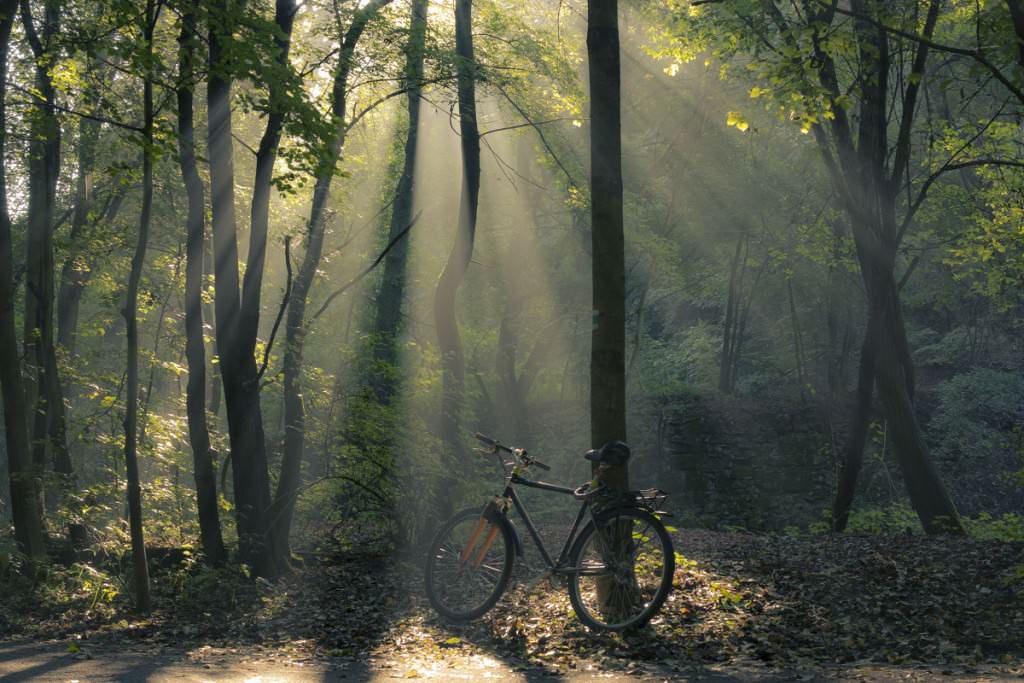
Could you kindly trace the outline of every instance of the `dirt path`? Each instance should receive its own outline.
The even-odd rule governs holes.
[[[529,683],[601,681],[611,683],[648,683],[656,681],[705,681],[711,683],[770,683],[786,681],[863,681],[869,683],[904,681],[1024,681],[1024,671],[993,667],[953,670],[930,667],[901,667],[869,666],[807,671],[728,667],[697,667],[690,670],[668,670],[652,664],[637,664],[624,672],[601,670],[597,665],[579,662],[576,670],[561,671],[539,667],[515,668],[500,660],[483,654],[452,653],[441,658],[393,657],[374,657],[361,661],[338,659],[297,661],[263,651],[257,659],[240,652],[203,647],[196,650],[121,648],[111,642],[82,646],[76,654],[68,651],[67,645],[20,640],[0,643],[0,682],[15,683],[26,681],[71,683],[144,682],[182,681],[188,683],[311,683],[325,681],[367,681],[375,683],[400,680],[481,681],[496,683]]]

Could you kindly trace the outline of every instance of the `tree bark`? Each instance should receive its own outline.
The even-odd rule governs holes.
[[[287,564],[291,555],[289,538],[295,503],[301,486],[301,470],[305,441],[305,413],[301,390],[301,377],[306,327],[305,315],[308,296],[320,264],[326,225],[326,210],[332,183],[348,131],[345,121],[348,83],[356,47],[368,23],[390,0],[373,0],[356,11],[342,39],[333,83],[331,115],[335,123],[335,135],[329,143],[315,184],[306,234],[306,249],[303,261],[293,283],[286,319],[286,344],[283,363],[284,378],[283,383],[285,431],[285,448],[271,515],[271,530],[279,563]]]
[[[723,337],[721,357],[719,372],[719,390],[725,393],[731,393],[733,388],[732,381],[732,361],[738,303],[737,273],[745,235],[741,235],[737,241],[730,267],[730,272],[725,317],[723,328]]]
[[[873,324],[870,319],[861,348],[856,399],[846,448],[838,470],[837,483],[832,510],[832,529],[836,532],[843,532],[846,528],[855,493],[857,480],[863,464],[863,455],[869,429],[875,376],[874,347],[872,340],[872,330]]]
[[[61,481],[61,489],[70,484],[72,469],[67,447],[63,398],[54,348],[53,312],[54,290],[53,216],[60,165],[61,145],[60,127],[56,114],[56,96],[49,65],[61,15],[61,3],[51,0],[45,2],[42,34],[37,32],[29,1],[21,0],[21,14],[24,31],[36,63],[36,86],[39,96],[30,128],[28,235],[26,242],[26,282],[24,340],[27,367],[26,402],[35,409],[30,412],[33,462],[39,477],[46,470],[48,446],[53,453],[54,470]]]
[[[197,23],[194,7],[188,5],[181,18],[182,26],[179,41],[179,85],[177,90],[179,155],[181,169],[187,195],[185,312],[186,352],[188,371],[186,406],[190,443],[192,450],[201,541],[206,560],[214,565],[224,563],[226,556],[220,524],[213,453],[207,417],[206,394],[206,358],[203,325],[203,310],[202,295],[204,275],[205,235],[205,208],[204,187],[196,166],[193,113],[196,46],[198,42]]]
[[[32,559],[39,559],[45,555],[45,546],[41,495],[38,476],[32,467],[28,429],[28,408],[24,395],[15,322],[13,248],[4,163],[0,163],[0,388],[2,392],[6,447],[13,522],[18,549]],[[7,126],[6,111],[6,91],[10,37],[18,5],[18,0],[1,0],[0,5],[0,160],[5,159]]]
[[[77,147],[77,172],[75,201],[69,238],[72,250],[62,265],[57,308],[57,343],[73,359],[76,349],[78,313],[79,305],[89,271],[82,254],[83,250],[79,246],[84,238],[94,200],[94,173],[96,150],[100,128],[97,122],[81,118],[79,122],[79,137]]]
[[[890,150],[889,129],[889,74],[892,62],[886,31],[865,19],[855,19],[854,24],[860,67],[860,109],[856,132],[843,107],[834,108],[835,116],[825,125],[815,127],[815,134],[835,187],[850,219],[862,278],[867,293],[868,315],[873,326],[872,341],[877,387],[910,499],[927,533],[965,533],[959,515],[933,465],[913,408],[914,368],[902,315],[899,288],[893,272],[901,234],[896,219],[896,201],[911,155],[911,136],[916,103],[928,56],[928,45],[917,43],[911,69],[917,80],[909,79],[902,91],[897,139]],[[818,71],[821,83],[835,101],[840,95],[836,64],[816,43]],[[930,39],[938,18],[939,0],[930,0],[921,35]],[[830,21],[833,10],[825,8],[807,12],[812,21]],[[865,0],[853,0],[851,7],[856,14],[870,16]]]
[[[436,286],[434,300],[434,315],[442,368],[442,394],[439,426],[442,445],[441,475],[437,494],[438,508],[443,518],[452,512],[454,501],[455,472],[459,471],[464,454],[461,439],[461,406],[464,392],[465,364],[457,318],[457,294],[470,262],[474,246],[480,187],[480,145],[476,109],[475,84],[477,76],[472,33],[472,0],[455,0],[456,45],[460,140],[463,176],[458,220],[453,246]]]
[[[621,140],[620,62],[617,0],[590,0],[588,7],[587,45],[591,109],[590,153],[591,161],[592,258],[593,316],[591,359],[591,443],[596,448],[609,441],[626,439],[625,369],[625,282]],[[622,490],[628,489],[628,470],[626,466],[615,466],[606,473],[605,482]]]
[[[405,293],[408,252],[408,240],[402,240],[386,256],[373,324],[373,366],[371,370],[371,387],[379,403],[385,406],[391,405],[397,385],[398,337],[401,326],[402,305]],[[411,4],[410,30],[407,44],[404,88],[407,92],[407,130],[402,173],[396,188],[388,235],[389,242],[397,237],[413,220],[414,183],[422,88],[428,0],[413,0]]]
[[[142,612],[149,612],[151,608],[150,587],[142,520],[141,489],[137,448],[138,443],[139,383],[138,363],[139,347],[137,315],[139,289],[150,229],[153,189],[153,125],[154,121],[152,60],[153,54],[153,36],[156,20],[155,0],[146,0],[143,37],[146,53],[143,98],[144,113],[143,134],[143,172],[142,203],[136,248],[132,259],[123,313],[126,323],[127,364],[126,375],[126,412],[124,420],[125,445],[124,450],[127,475],[127,493],[136,609]]]
[[[1007,6],[1010,14],[1017,45],[1017,60],[1020,67],[1024,70],[1024,3],[1020,0],[1006,0]]]
[[[273,579],[279,573],[269,543],[266,520],[269,501],[269,486],[266,465],[266,449],[254,352],[255,339],[244,337],[239,292],[238,254],[234,200],[234,179],[231,92],[232,77],[227,54],[236,22],[234,2],[223,0],[209,8],[209,75],[207,85],[208,119],[208,151],[210,164],[211,212],[214,249],[216,341],[228,424],[240,561],[250,567],[256,576]],[[249,326],[257,312],[248,311]],[[249,303],[253,301],[251,275]]]

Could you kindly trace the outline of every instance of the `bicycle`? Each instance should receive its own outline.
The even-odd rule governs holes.
[[[520,516],[545,565],[549,576],[565,578],[571,604],[580,621],[595,631],[620,631],[643,626],[659,611],[671,590],[676,558],[670,536],[658,516],[669,514],[657,509],[668,494],[655,488],[625,493],[614,491],[599,481],[607,467],[628,461],[629,447],[616,441],[583,456],[596,463],[596,479],[575,489],[526,478],[522,475],[533,466],[547,471],[551,468],[519,448],[511,448],[481,434],[474,434],[500,462],[507,481],[503,492],[487,503],[482,512],[478,507],[461,511],[446,522],[431,543],[425,566],[426,591],[429,602],[442,617],[457,623],[479,618],[494,606],[508,587],[515,557],[523,555],[522,541],[508,513],[513,508]],[[557,559],[553,559],[515,489],[516,485],[574,496],[581,505]],[[511,461],[504,461],[503,453],[514,456]]]

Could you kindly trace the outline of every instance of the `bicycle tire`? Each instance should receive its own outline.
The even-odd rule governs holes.
[[[670,535],[660,520],[648,511],[637,508],[618,508],[600,517],[600,527],[591,521],[577,537],[570,555],[571,566],[579,570],[569,575],[568,590],[571,604],[581,622],[594,631],[623,631],[640,627],[649,622],[662,607],[671,590],[675,564],[675,554]],[[643,600],[642,609],[626,617],[611,621],[596,608],[595,602],[600,603],[599,589],[595,586],[580,583],[588,576],[609,576],[621,585],[630,582],[629,591],[633,591],[633,583],[637,581],[635,559],[630,561],[630,569],[614,570],[609,574],[580,571],[586,566],[592,572],[601,572],[601,566],[607,564],[604,557],[588,562],[586,555],[592,550],[599,555],[604,555],[597,546],[600,542],[598,534],[607,534],[615,525],[630,523],[630,544],[634,541],[638,532],[642,537],[648,528],[652,530],[660,548],[660,567],[648,566],[642,571],[652,586],[636,586]],[[643,564],[657,559],[644,554]],[[644,531],[636,532],[633,522],[643,526]],[[653,595],[647,595],[653,587]]]
[[[460,609],[452,606],[449,594],[453,587],[439,585],[439,564],[452,559],[452,552],[461,552],[463,548],[453,534],[467,523],[472,527],[481,516],[481,510],[477,508],[460,511],[448,520],[432,539],[425,563],[425,589],[428,600],[433,608],[445,619],[455,622],[463,622],[475,620],[490,610],[498,601],[507,588],[514,562],[514,540],[507,524],[497,523],[498,531],[495,541],[500,538],[504,550],[494,550],[493,545],[487,555],[490,559],[486,574],[494,576],[493,589],[478,603]],[[495,573],[493,561],[501,558],[502,563],[499,571]]]

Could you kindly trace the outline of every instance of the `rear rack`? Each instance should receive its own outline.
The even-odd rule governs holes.
[[[669,493],[657,488],[652,488],[636,491],[631,491],[630,494],[638,505],[653,512],[659,510],[663,501],[668,497]]]

